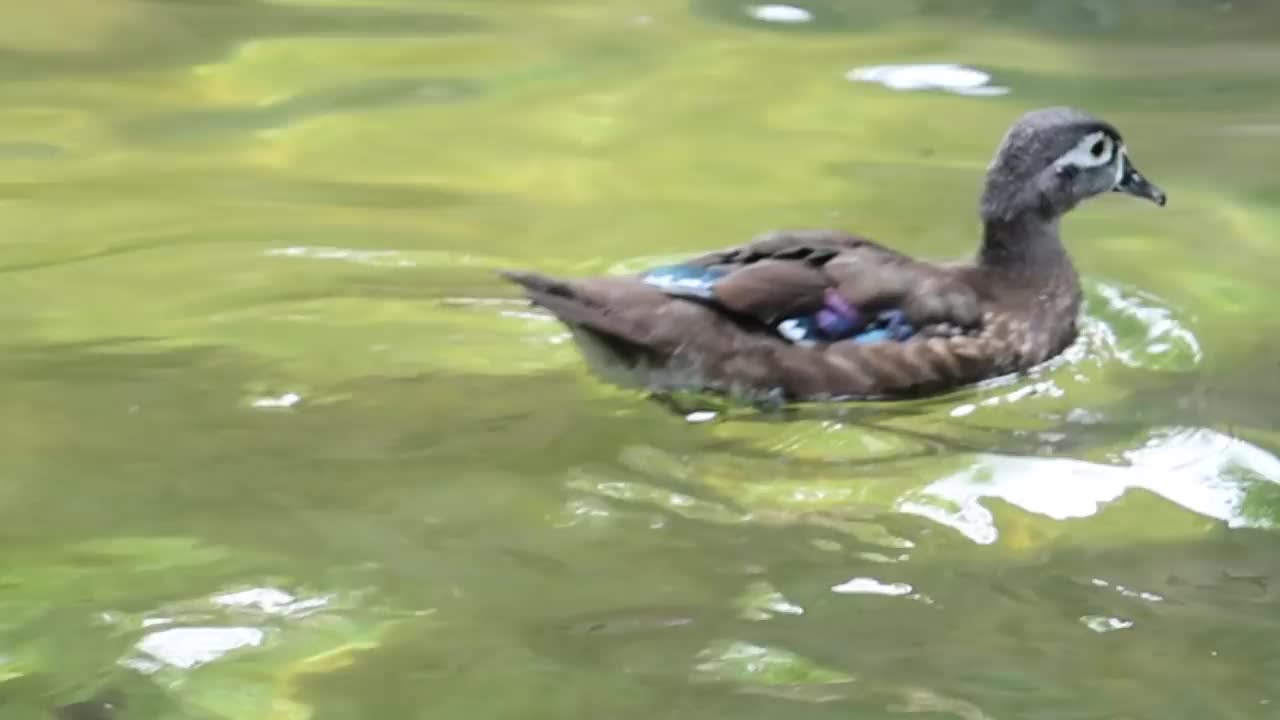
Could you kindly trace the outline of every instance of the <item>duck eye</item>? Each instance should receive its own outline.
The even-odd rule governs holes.
[[[1090,153],[1097,158],[1101,158],[1107,146],[1105,139],[1100,139],[1091,146]]]

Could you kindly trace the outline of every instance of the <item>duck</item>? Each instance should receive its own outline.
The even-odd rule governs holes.
[[[1138,171],[1116,126],[1072,107],[1049,107],[1025,112],[1008,128],[987,168],[978,207],[982,230],[976,253],[967,260],[940,262],[918,259],[862,236],[838,230],[797,228],[768,231],[744,243],[637,273],[566,279],[526,270],[502,270],[499,275],[519,286],[528,300],[566,325],[589,368],[605,381],[658,394],[687,391],[787,402],[908,399],[944,393],[1000,376],[1024,372],[1061,354],[1075,341],[1082,297],[1079,275],[1061,238],[1061,218],[1087,199],[1115,191],[1165,206],[1167,194]]]

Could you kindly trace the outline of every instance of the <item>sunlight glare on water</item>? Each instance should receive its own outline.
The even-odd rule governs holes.
[[[1271,519],[1250,518],[1243,508],[1247,486],[1239,480],[1246,477],[1255,482],[1280,483],[1280,458],[1246,442],[1208,430],[1174,430],[1154,436],[1139,448],[1124,452],[1116,465],[1061,459],[984,456],[962,472],[942,478],[921,489],[917,498],[904,498],[897,507],[904,512],[918,514],[950,526],[976,542],[989,545],[999,539],[993,516],[980,501],[996,497],[1024,510],[1058,520],[1087,517],[1132,489],[1145,489],[1194,512],[1222,521],[1230,527],[1273,527]]]

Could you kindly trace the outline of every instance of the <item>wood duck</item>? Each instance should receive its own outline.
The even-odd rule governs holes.
[[[563,280],[531,272],[505,271],[502,276],[521,285],[531,302],[551,312],[571,330],[587,362],[606,380],[659,392],[682,390],[705,391],[746,398],[791,400],[898,399],[939,393],[993,377],[1027,369],[1061,353],[1076,337],[1081,296],[1077,272],[1060,238],[1060,218],[1086,198],[1115,190],[1165,205],[1166,194],[1137,171],[1116,128],[1078,109],[1059,107],[1031,111],[1017,120],[1004,137],[987,172],[979,207],[984,230],[976,257],[965,263],[938,264],[916,259],[864,238],[831,230],[779,230],[762,235],[747,243],[639,274]]]

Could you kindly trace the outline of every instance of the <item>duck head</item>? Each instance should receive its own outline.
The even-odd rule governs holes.
[[[1063,106],[1032,111],[1019,118],[1005,135],[988,170],[980,211],[985,222],[1008,221],[1031,213],[1045,219],[1055,219],[1090,197],[1113,191],[1147,199],[1161,206],[1167,202],[1165,193],[1141,175],[1130,158],[1122,137],[1115,127],[1082,111]]]

